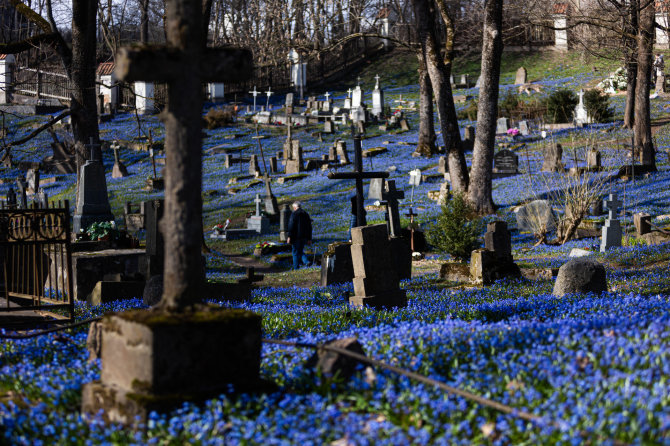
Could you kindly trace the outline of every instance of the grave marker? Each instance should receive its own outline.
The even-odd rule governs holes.
[[[80,169],[79,176],[79,181],[77,193],[77,204],[73,221],[73,230],[75,234],[87,229],[93,222],[104,222],[113,221],[114,219],[109,202],[105,177],[105,173],[99,144],[94,144],[91,137],[91,143],[87,146],[90,150],[90,157]]]
[[[527,71],[524,67],[520,67],[517,71],[516,73],[515,80],[515,85],[526,84],[527,82]]]
[[[544,158],[542,168],[542,172],[560,172],[564,171],[564,166],[562,162],[562,155],[563,151],[562,147],[560,143],[553,143],[544,149]]]
[[[516,175],[519,174],[518,167],[518,156],[512,150],[504,149],[497,152],[494,156],[494,166],[493,173],[494,173],[500,176]]]
[[[602,228],[602,236],[600,248],[600,252],[605,252],[613,247],[621,247],[622,233],[620,223],[618,216],[618,209],[623,203],[618,199],[616,194],[610,194],[608,199],[604,200],[604,205],[608,210],[608,216],[605,223]]]
[[[505,134],[506,135],[509,128],[509,118],[503,117],[502,118],[498,118],[496,128],[496,134],[501,135],[501,134]]]
[[[256,87],[255,85],[253,91],[248,92],[253,95],[253,101],[254,103],[253,108],[255,114],[257,108],[256,105],[256,100],[257,96],[260,92],[259,93],[256,89]]]

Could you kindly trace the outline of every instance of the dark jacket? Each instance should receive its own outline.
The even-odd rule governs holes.
[[[312,229],[311,220],[307,212],[300,208],[299,208],[291,214],[288,225],[289,237],[293,240],[297,240],[312,241]]]

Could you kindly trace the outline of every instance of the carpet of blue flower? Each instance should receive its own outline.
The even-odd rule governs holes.
[[[486,287],[446,287],[433,275],[422,275],[401,283],[408,295],[408,307],[391,311],[349,308],[345,296],[352,291],[351,284],[327,287],[266,287],[254,291],[251,303],[213,302],[218,305],[241,307],[263,315],[263,337],[316,343],[349,336],[357,336],[367,355],[542,417],[541,423],[529,423],[385,371],[361,369],[350,382],[327,382],[304,366],[312,351],[273,345],[263,345],[261,375],[279,386],[275,393],[243,395],[228,392],[201,404],[187,404],[167,414],[152,414],[145,428],[135,431],[103,422],[99,416],[84,417],[79,412],[82,384],[99,379],[100,361],[88,362],[85,328],[18,341],[0,340],[0,443],[33,445],[70,444],[287,444],[321,445],[488,444],[670,444],[670,244],[629,246],[595,255],[608,269],[609,293],[552,297],[552,281],[503,280]],[[315,221],[315,237],[323,249],[328,242],[346,237],[351,182],[330,181],[320,172],[303,180],[274,187],[275,195],[303,198]],[[607,187],[625,197],[628,209],[657,215],[670,213],[670,171],[667,160],[659,153],[659,173],[635,182],[612,181]],[[401,134],[377,136],[365,141],[365,147],[388,146],[389,152],[372,160],[375,171],[397,166],[391,175],[404,185],[410,169],[435,169],[437,160],[410,158],[406,143],[417,143],[416,131]],[[573,241],[561,246],[534,246],[532,235],[514,233],[514,258],[528,267],[557,267],[566,262],[571,248],[591,248],[596,239]],[[121,154],[133,176],[119,180],[107,178],[116,214],[123,203],[146,197],[139,189],[152,167],[145,153],[124,150]],[[253,194],[260,192],[260,186],[205,198],[205,227],[224,221],[228,214],[251,208]],[[502,206],[498,217],[515,222],[508,208],[545,191],[529,189],[527,181],[521,176],[494,181],[494,200]],[[205,156],[203,190],[225,190],[236,169],[221,170],[222,156]],[[77,305],[77,319],[143,306],[141,300],[132,300],[92,307]],[[134,116],[121,115],[101,128],[108,138],[131,139]],[[415,190],[416,205],[421,211],[423,224],[428,224],[439,208],[425,195],[437,185],[424,183]],[[557,133],[553,138],[578,137],[588,131],[605,139],[628,136],[616,123],[568,133]],[[521,167],[535,174],[539,167],[538,142],[529,137],[520,153]],[[547,88],[578,87],[592,78],[555,76],[542,82]],[[204,149],[227,141],[224,136],[241,131],[233,128],[210,131]],[[265,153],[281,150],[282,135],[266,129]],[[655,135],[658,150],[670,148],[670,127],[666,126]],[[72,197],[72,178],[51,189],[51,196]],[[17,159],[33,156],[46,139],[17,151]],[[305,137],[304,148],[325,153],[326,145]],[[416,86],[392,89],[407,99],[418,96]],[[619,165],[617,147],[604,146],[612,166]],[[251,144],[250,133],[230,144]],[[156,135],[162,132],[156,119],[148,119]],[[651,107],[656,117],[663,111],[661,101]],[[618,96],[614,102],[620,116],[623,102]],[[210,254],[208,264],[224,261]],[[222,276],[209,269],[210,279]],[[16,176],[11,170],[2,176]]]

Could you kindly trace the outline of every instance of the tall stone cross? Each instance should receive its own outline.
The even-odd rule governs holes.
[[[198,0],[167,0],[166,9],[167,38],[166,45],[130,47],[122,48],[116,58],[116,75],[119,80],[128,82],[141,81],[166,82],[168,89],[168,101],[162,117],[166,129],[165,140],[166,159],[165,176],[165,210],[161,225],[165,243],[164,290],[160,306],[170,311],[183,310],[200,301],[204,279],[204,271],[201,260],[202,240],[202,84],[208,82],[238,82],[250,78],[253,70],[252,53],[246,49],[222,48],[206,48],[203,33],[202,2]]]
[[[326,92],[324,96],[325,96],[326,100],[327,101],[328,101],[330,96],[331,96],[329,92]]]
[[[374,77],[376,81],[375,88],[375,89],[379,89],[379,81],[380,77],[378,74]]]
[[[351,98],[351,96],[353,91],[350,87],[347,91],[348,95],[348,96],[346,97]]]
[[[354,148],[355,158],[354,162],[355,172],[332,172],[328,174],[328,179],[354,179],[356,182],[356,206],[357,226],[364,226],[363,217],[365,212],[364,208],[363,187],[363,179],[382,178],[388,178],[389,172],[363,172],[363,170],[361,136],[356,134],[354,137]]]
[[[267,96],[266,105],[266,110],[269,110],[269,100],[271,96],[273,93],[269,86],[268,91],[265,92]]]
[[[386,183],[386,187],[382,194],[382,198],[386,203],[388,215],[389,233],[390,237],[399,237],[401,234],[400,218],[398,206],[399,205],[398,200],[405,198],[404,191],[396,190],[395,180],[388,180]]]
[[[253,95],[254,105],[254,112],[256,112],[256,97],[257,97],[259,93],[256,88],[256,86],[255,85],[253,91],[248,92]]]
[[[254,201],[256,206],[255,216],[261,216],[261,211],[260,206],[263,200],[261,199],[260,194],[256,194]]]
[[[616,194],[610,194],[608,199],[604,200],[604,204],[608,212],[608,218],[611,220],[618,219],[618,208],[624,203],[620,200],[619,200]]]

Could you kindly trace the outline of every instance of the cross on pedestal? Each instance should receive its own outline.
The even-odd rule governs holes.
[[[347,91],[348,95],[348,96],[346,97],[351,98],[351,96],[353,91],[350,87]]]
[[[382,199],[387,202],[387,207],[389,230],[389,235],[392,237],[399,237],[401,234],[401,229],[398,205],[398,200],[404,198],[404,191],[396,190],[395,180],[388,180],[386,183],[386,187],[382,194]]]
[[[269,100],[271,96],[273,93],[269,86],[268,91],[266,91],[267,98],[266,103],[266,110],[270,111],[269,110]]]
[[[375,88],[375,89],[379,89],[379,81],[380,77],[378,74],[374,77],[376,81]]]
[[[256,112],[256,98],[259,93],[256,89],[256,87],[255,85],[253,91],[248,92],[253,95],[254,107],[254,112]]]
[[[617,219],[618,215],[618,208],[624,203],[618,199],[616,194],[610,194],[608,199],[604,200],[604,205],[607,210],[608,208],[608,218],[611,220]]]
[[[209,82],[240,82],[250,78],[253,70],[252,53],[247,49],[225,48],[206,48],[202,28],[202,3],[194,0],[166,0],[166,12],[167,36],[165,45],[127,47],[120,49],[116,59],[116,74],[118,79],[125,82],[150,81],[167,84],[167,105],[161,116],[165,126],[165,150],[166,154],[165,181],[165,210],[162,222],[165,237],[164,290],[160,306],[171,311],[180,310],[191,306],[201,300],[204,272],[201,259],[202,240],[202,84]]]
[[[389,172],[363,172],[363,170],[361,136],[356,134],[354,137],[354,151],[355,157],[354,164],[355,172],[342,172],[336,173],[332,172],[328,174],[328,179],[355,179],[356,183],[356,208],[357,226],[363,226],[364,211],[363,186],[363,179],[380,178],[388,178]]]
[[[326,92],[324,96],[325,96],[326,100],[327,102],[330,96],[331,96],[329,92]]]
[[[414,217],[418,215],[419,214],[414,213],[414,212],[411,206],[408,211],[410,212],[403,214],[406,216],[410,218],[410,225],[409,225],[411,237],[410,241],[411,245],[411,249],[413,253],[414,251]]]
[[[260,194],[256,194],[254,201],[256,205],[256,209],[255,214],[257,216],[261,216],[260,204],[261,204],[263,200],[260,198]]]

